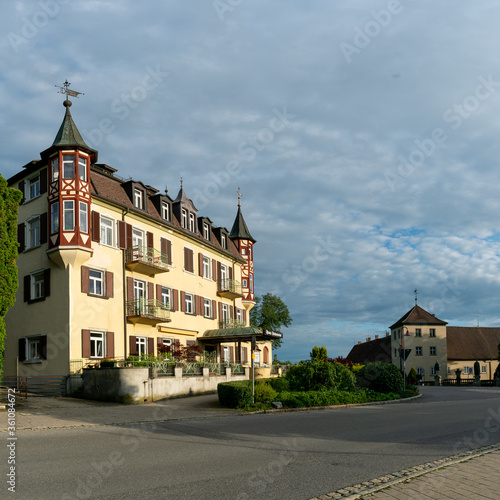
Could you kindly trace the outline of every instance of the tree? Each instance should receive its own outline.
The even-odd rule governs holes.
[[[293,320],[290,315],[287,307],[283,301],[278,297],[270,293],[268,293],[260,297],[256,297],[255,300],[256,304],[250,312],[250,324],[253,326],[272,331],[280,331],[282,327],[289,327]],[[282,344],[282,339],[277,339],[273,341],[273,349],[278,349]]]
[[[310,355],[312,361],[326,361],[328,357],[327,350],[328,349],[324,346],[318,347],[319,346],[314,346]]]
[[[15,296],[18,286],[18,275],[16,261],[18,255],[17,230],[17,219],[18,207],[23,195],[18,189],[9,188],[6,181],[0,173],[0,379],[3,371],[3,358],[5,338],[6,332],[4,319],[8,309],[15,303]]]

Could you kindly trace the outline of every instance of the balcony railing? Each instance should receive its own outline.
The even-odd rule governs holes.
[[[164,305],[159,301],[152,299],[148,300],[140,299],[129,301],[126,302],[126,312],[127,320],[132,323],[143,323],[153,325],[163,322],[170,322],[170,311],[168,307]]]
[[[231,299],[238,298],[243,296],[242,291],[241,283],[233,279],[224,279],[218,281],[218,286],[217,293],[219,296]]]
[[[152,275],[169,271],[168,260],[168,256],[152,247],[142,246],[134,246],[126,249],[125,254],[125,260],[126,266],[129,270],[138,272],[143,274]]]
[[[246,326],[244,321],[237,320],[233,319],[221,319],[219,323],[219,328],[223,329],[228,328],[239,328],[244,327]]]

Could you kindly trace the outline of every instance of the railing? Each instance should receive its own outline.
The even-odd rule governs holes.
[[[234,294],[241,295],[242,295],[242,290],[241,283],[233,279],[223,279],[218,281],[218,292],[230,292]]]
[[[203,375],[203,367],[204,366],[199,363],[195,362],[187,362],[183,364],[183,373],[182,371],[183,376],[199,376]]]
[[[125,258],[126,263],[131,263],[138,262],[161,269],[168,270],[168,255],[157,250],[152,247],[144,246],[134,246],[126,249]]]
[[[245,322],[233,319],[224,319],[219,322],[219,328],[223,329],[228,328],[232,328],[245,327]]]
[[[126,316],[137,316],[155,318],[166,320],[170,319],[170,311],[167,304],[165,305],[160,301],[153,299],[146,300],[141,298],[129,301],[126,302]]]

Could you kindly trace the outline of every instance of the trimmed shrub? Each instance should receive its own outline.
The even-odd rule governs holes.
[[[290,385],[290,389],[297,391],[326,390],[330,389],[343,390],[354,390],[355,386],[355,378],[351,371],[344,365],[335,362],[313,361],[307,361],[291,367],[287,372],[285,376]]]
[[[251,382],[247,381],[237,381],[235,382],[231,382],[219,383],[217,387],[219,402],[222,405],[231,408],[243,408],[253,404]]]
[[[386,393],[402,393],[404,385],[403,377],[398,368],[391,363],[384,362],[380,361],[367,364],[363,369],[358,372],[358,386],[370,389],[377,392]]]
[[[260,402],[264,403],[265,402],[270,402],[274,400],[278,393],[267,383],[263,382],[259,382],[255,387],[255,401],[256,403]]]
[[[276,378],[266,379],[266,382],[270,384],[272,388],[278,392],[287,391],[289,390],[290,386],[289,381],[284,377],[280,377]]]

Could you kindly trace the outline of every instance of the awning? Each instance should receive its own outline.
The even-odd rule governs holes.
[[[203,335],[196,340],[206,343],[211,343],[216,344],[224,342],[251,342],[253,339],[257,341],[271,341],[282,338],[283,334],[281,333],[255,327],[241,327],[237,328],[230,328],[209,330],[205,331]]]

